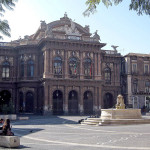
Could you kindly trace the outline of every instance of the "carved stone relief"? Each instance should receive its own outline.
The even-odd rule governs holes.
[[[71,57],[71,52],[73,51],[68,51],[68,57]]]
[[[8,61],[12,66],[14,64],[14,60],[13,59],[15,58],[6,56],[0,56],[0,64],[4,62],[4,61]]]
[[[62,51],[61,53],[61,50],[56,50],[55,53],[55,55],[61,55]]]
[[[76,56],[76,52],[74,50],[72,53],[72,56]]]
[[[76,55],[78,58],[79,56],[79,52],[77,50]]]
[[[87,56],[86,55],[85,51],[84,53],[83,51],[83,57]]]
[[[30,59],[35,60],[35,55],[31,54],[24,54],[20,55],[20,60],[22,60],[26,62],[26,61]]]
[[[24,94],[28,91],[30,91],[34,92],[35,91],[34,88],[22,87],[24,88],[20,88],[19,91],[19,92],[23,92]]]
[[[1,64],[4,60],[4,57],[2,56],[0,56],[0,62]]]

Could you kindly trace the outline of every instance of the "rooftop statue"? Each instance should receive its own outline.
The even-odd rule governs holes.
[[[98,35],[98,31],[97,29],[94,33],[94,34],[93,38],[97,40],[98,42],[100,40],[100,36]]]
[[[68,12],[65,12],[64,17],[67,18],[68,18],[67,13]]]
[[[76,26],[75,22],[71,21],[73,20],[71,18],[70,21],[71,26],[70,27],[67,25],[64,26],[64,29],[67,35],[72,35],[81,36],[81,35]]]
[[[118,47],[120,46],[116,46],[112,45],[111,47],[116,51],[117,51],[117,47]]]

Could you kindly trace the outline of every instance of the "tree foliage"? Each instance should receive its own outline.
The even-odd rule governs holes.
[[[114,5],[112,4],[117,5],[123,1],[124,0],[87,0],[86,3],[87,7],[88,6],[84,13],[82,13],[86,16],[88,16],[92,13],[95,13],[96,10],[98,5],[101,3],[103,3],[108,9],[108,7]],[[150,15],[150,0],[131,0],[131,3],[129,5],[129,9],[132,10],[136,11],[138,15],[147,14],[145,15]]]
[[[10,27],[7,20],[2,20],[1,18],[3,17],[6,10],[6,9],[13,10],[14,6],[15,8],[15,2],[18,0],[0,0],[0,18],[1,16],[0,21],[0,31],[1,35],[0,33],[0,39],[4,39],[3,38],[2,34],[3,35],[10,37],[11,36],[10,33]]]

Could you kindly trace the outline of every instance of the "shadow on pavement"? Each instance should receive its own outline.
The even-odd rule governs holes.
[[[13,134],[18,136],[19,134],[20,137],[23,136],[35,133],[43,130],[44,129],[34,128],[12,128],[12,131],[15,133]]]
[[[78,117],[76,120],[71,118],[71,116],[40,116],[28,115],[29,119],[27,120],[17,120],[12,122],[12,126],[13,124],[16,125],[53,125],[68,124],[78,124],[78,120],[79,120],[78,118],[81,118],[79,119],[83,118],[83,119],[86,117],[77,116],[73,116],[73,118],[76,117]]]

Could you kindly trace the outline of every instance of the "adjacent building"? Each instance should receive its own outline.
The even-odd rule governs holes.
[[[142,54],[134,53],[130,53],[125,56],[124,57],[124,67],[123,84],[122,83],[124,91],[123,92],[125,96],[128,101],[129,106],[135,108],[141,108],[146,107],[149,111],[150,109],[150,54]]]

